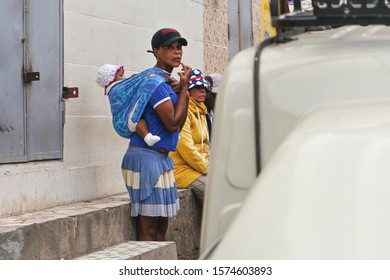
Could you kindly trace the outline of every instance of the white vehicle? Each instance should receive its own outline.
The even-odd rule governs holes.
[[[363,1],[353,0],[324,0],[312,2],[313,10],[299,13],[299,1],[295,1],[295,13],[280,14],[281,1],[271,1],[273,25],[279,29],[277,37],[264,42],[260,46],[247,49],[235,56],[224,72],[216,106],[216,113],[202,226],[201,247],[202,259],[390,259],[390,26],[390,5],[388,0]],[[333,26],[333,28],[317,28],[314,32],[312,26]]]

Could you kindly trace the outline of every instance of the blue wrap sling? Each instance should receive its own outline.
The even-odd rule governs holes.
[[[121,136],[130,139],[133,132],[131,132],[128,126],[128,120],[132,109],[134,108],[134,112],[130,120],[135,123],[139,121],[152,94],[161,83],[165,82],[169,82],[169,75],[163,70],[154,66],[129,78],[128,78],[112,87],[108,94],[112,116],[112,120],[115,131]]]

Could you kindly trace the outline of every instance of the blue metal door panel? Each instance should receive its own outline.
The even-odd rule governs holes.
[[[63,119],[63,103],[62,96],[63,74],[63,35],[62,0],[0,0],[0,32],[1,36],[0,45],[0,163],[20,162],[45,159],[56,159],[62,157]],[[25,73],[38,72],[38,79],[31,81],[25,79]]]
[[[36,72],[40,72],[40,80],[26,84],[27,108],[27,139],[26,143],[28,159],[33,160],[57,158],[62,157],[62,114],[61,110],[62,100],[62,40],[62,1],[45,0],[33,1],[26,1],[26,9],[27,11],[25,19],[26,32],[28,37],[25,58],[26,71]]]
[[[25,151],[24,132],[25,134],[24,117],[25,116],[24,109],[24,92],[22,78],[21,80],[23,65],[23,40],[24,36],[23,25],[23,0],[0,0],[0,32],[1,36],[0,45],[0,162],[6,162],[15,158],[23,158]]]

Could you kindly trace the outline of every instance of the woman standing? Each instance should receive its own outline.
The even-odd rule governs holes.
[[[209,155],[209,137],[207,123],[206,119],[207,109],[204,102],[209,85],[202,73],[199,69],[192,69],[188,83],[188,89],[190,97],[189,106],[186,120],[181,132],[176,152],[169,153],[175,163],[174,172],[178,188],[191,188],[202,204],[204,200],[204,194],[206,182],[206,176],[208,171]]]
[[[138,234],[137,241],[165,241],[165,236],[168,226],[168,218],[176,216],[179,206],[178,196],[173,171],[174,164],[168,153],[176,150],[179,132],[186,119],[188,107],[188,95],[187,86],[188,78],[191,68],[181,63],[183,53],[182,46],[187,46],[187,40],[181,36],[177,30],[170,28],[165,28],[156,32],[151,41],[153,53],[157,61],[155,67],[146,72],[143,83],[145,88],[149,88],[154,85],[153,91],[146,103],[142,116],[145,120],[151,133],[160,136],[161,140],[152,146],[148,146],[142,138],[137,133],[131,138],[131,142],[122,162],[122,172],[131,200],[131,217],[137,217]],[[181,66],[183,71],[178,73],[180,77],[179,84],[180,88],[177,94],[168,83],[173,81],[170,76],[174,68]],[[143,89],[142,85],[139,90]]]

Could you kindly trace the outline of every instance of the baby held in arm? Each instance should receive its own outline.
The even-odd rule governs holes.
[[[99,69],[96,81],[98,85],[99,85],[105,89],[105,95],[109,95],[110,91],[113,87],[115,85],[121,82],[125,79],[124,74],[124,67],[122,66],[107,64],[105,64]],[[135,132],[142,137],[148,146],[152,146],[162,139],[158,136],[154,135],[150,133],[146,121],[142,118],[137,122],[132,122],[131,119],[133,115],[136,104],[131,111],[129,116],[128,123],[128,127],[131,132]]]

